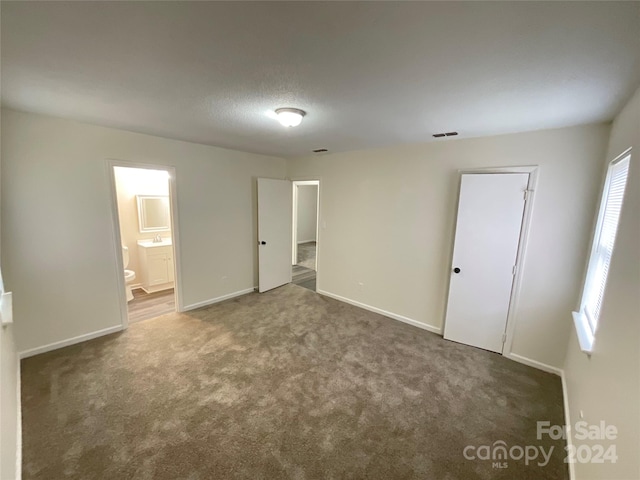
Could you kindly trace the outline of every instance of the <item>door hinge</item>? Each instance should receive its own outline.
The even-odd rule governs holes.
[[[533,190],[525,189],[524,192],[524,199],[526,202],[529,198],[529,193],[532,192],[533,192]]]
[[[517,265],[514,265],[512,268],[512,275],[514,275],[515,277],[517,270]]]
[[[506,333],[503,333],[502,338],[502,343],[504,344],[506,341]]]

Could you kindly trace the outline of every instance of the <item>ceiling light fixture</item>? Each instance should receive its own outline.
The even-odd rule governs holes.
[[[306,115],[305,111],[295,108],[280,108],[275,110],[278,120],[283,126],[288,127],[293,127],[298,126],[302,122],[302,118]]]

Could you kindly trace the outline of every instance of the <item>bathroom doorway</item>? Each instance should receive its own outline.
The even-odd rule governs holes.
[[[122,162],[110,162],[114,202],[114,221],[116,228],[116,250],[120,257],[122,274],[119,278],[122,304],[123,327],[133,323],[158,317],[178,310],[176,257],[175,204],[174,197],[175,185],[173,168],[144,165],[133,165]]]
[[[293,283],[316,292],[318,241],[319,195],[319,180],[314,180],[292,181],[293,190],[292,247],[292,283]]]

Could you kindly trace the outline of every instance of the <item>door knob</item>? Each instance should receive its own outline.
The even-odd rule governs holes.
[[[453,270],[453,272],[457,274],[460,273],[461,269],[457,267],[456,266]]]

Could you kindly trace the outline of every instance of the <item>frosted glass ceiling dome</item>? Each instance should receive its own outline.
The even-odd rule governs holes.
[[[283,126],[288,127],[294,127],[300,125],[302,121],[302,118],[307,114],[302,110],[294,108],[280,108],[275,110],[278,120]]]

